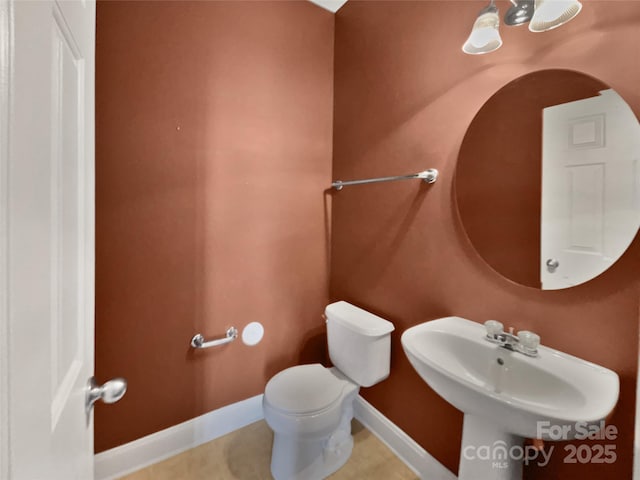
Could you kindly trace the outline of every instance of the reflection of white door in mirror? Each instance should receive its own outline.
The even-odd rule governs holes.
[[[606,270],[626,249],[634,237],[640,221],[640,139],[637,134],[638,124],[634,114],[624,100],[614,90],[601,91],[599,96],[545,108],[543,112],[543,138],[541,228],[541,263],[540,267],[542,288],[548,290],[565,288],[585,282]]]

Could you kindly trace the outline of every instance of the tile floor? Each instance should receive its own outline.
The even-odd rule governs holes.
[[[266,480],[272,479],[269,469],[272,439],[272,432],[263,420],[173,457],[121,478],[120,480]],[[355,443],[352,455],[345,466],[329,478],[333,480],[418,480],[418,477],[369,431],[358,422],[354,420],[352,427]]]

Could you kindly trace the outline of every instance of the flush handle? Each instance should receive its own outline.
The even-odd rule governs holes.
[[[106,382],[102,385],[97,385],[95,377],[90,377],[86,397],[86,409],[89,413],[95,403],[99,399],[108,404],[114,403],[120,400],[126,392],[127,388],[127,381],[123,378],[119,377]]]
[[[556,259],[551,258],[546,261],[546,263],[547,269],[549,273],[554,273],[559,266],[559,261]]]

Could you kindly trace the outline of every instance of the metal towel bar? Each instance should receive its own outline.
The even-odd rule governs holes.
[[[427,170],[413,174],[397,176],[384,177],[360,180],[344,181],[339,180],[332,183],[332,189],[341,190],[344,186],[364,184],[411,179],[421,179],[427,183],[433,183],[437,180],[438,174],[438,169],[427,169]]]
[[[206,342],[202,334],[196,334],[191,340],[190,346],[194,348],[200,349],[218,346],[226,344],[231,342],[235,340],[238,336],[238,332],[236,328],[232,326],[226,331],[226,335],[224,338],[207,341]]]

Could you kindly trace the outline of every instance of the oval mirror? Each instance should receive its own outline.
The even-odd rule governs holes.
[[[640,225],[640,125],[632,110],[617,93],[601,81],[579,72],[564,70],[544,70],[525,75],[504,86],[485,103],[471,123],[461,145],[455,175],[455,187],[458,210],[466,232],[475,249],[492,268],[504,276],[522,285],[544,289],[562,289],[583,283],[601,274],[619,258],[632,242]]]

